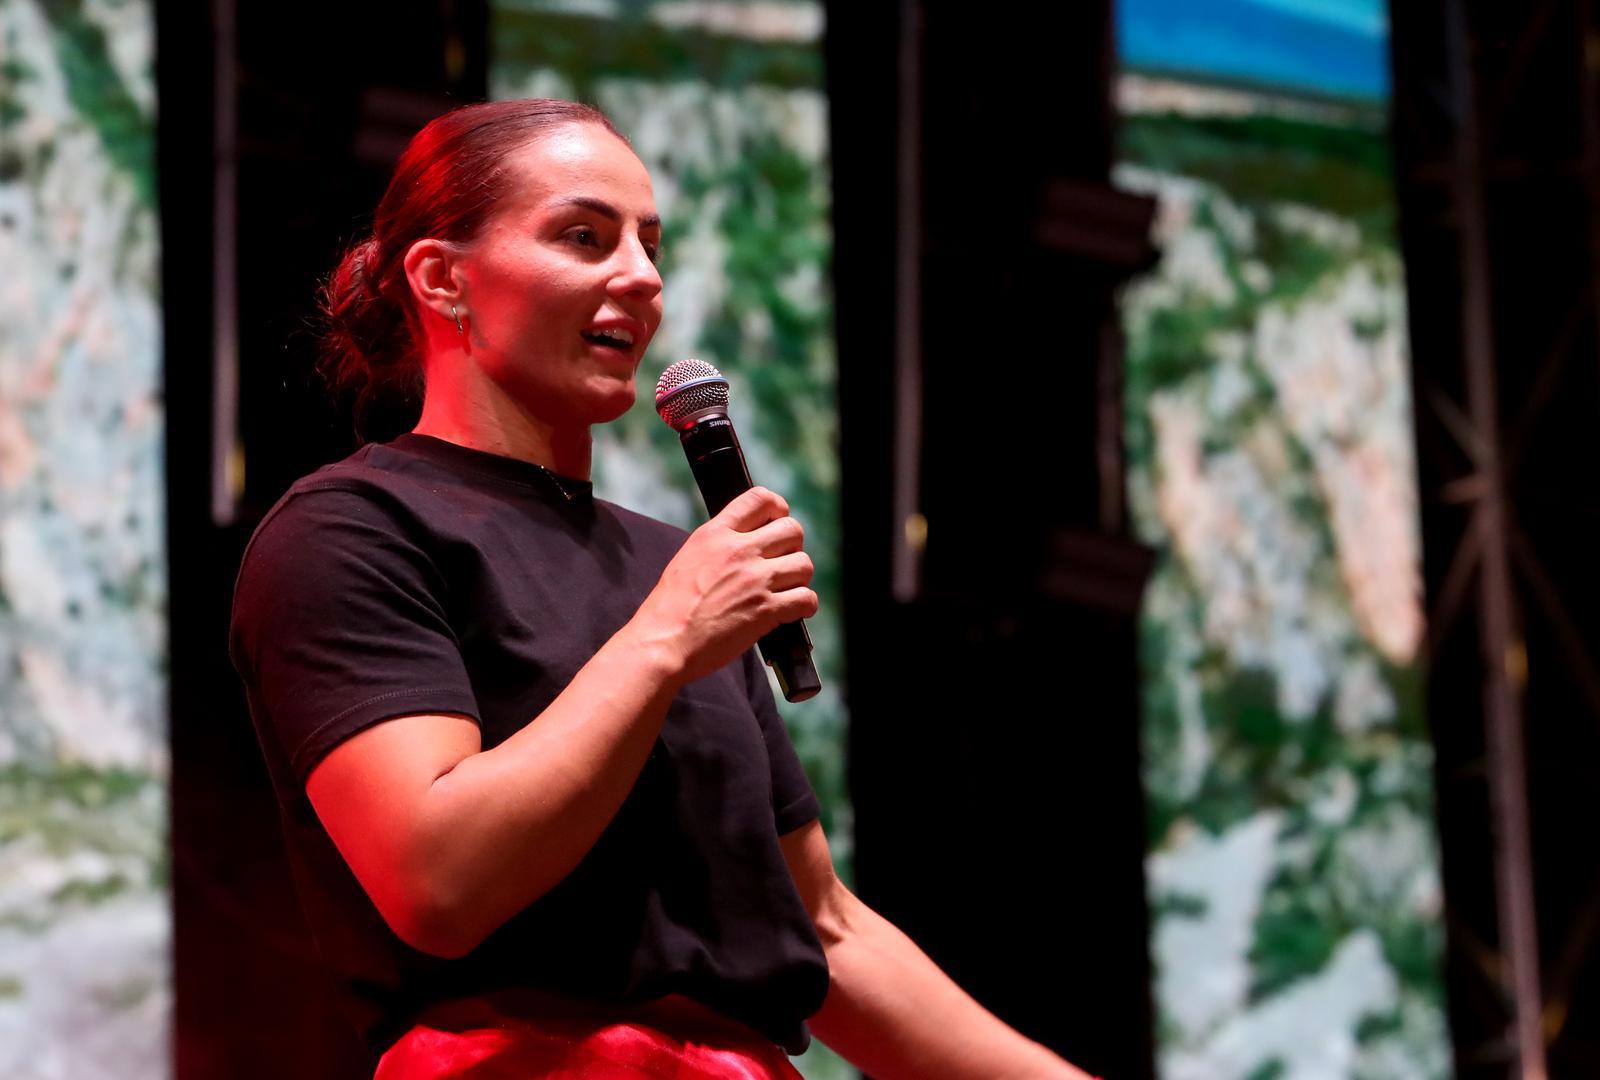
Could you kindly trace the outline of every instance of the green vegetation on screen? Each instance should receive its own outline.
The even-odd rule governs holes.
[[[148,3],[9,0],[0,4],[0,257],[8,271],[0,297],[0,1023],[11,1036],[0,1044],[0,1076],[164,1076],[170,1073],[170,912],[167,840],[166,633],[158,230],[155,210],[153,16]]]
[[[1450,1068],[1440,969],[1443,943],[1431,775],[1418,657],[1423,626],[1403,288],[1386,136],[1356,109],[1345,120],[1263,98],[1254,112],[1237,109],[1240,92],[1172,83],[1162,106],[1131,109],[1122,118],[1119,185],[1158,197],[1162,265],[1126,290],[1128,485],[1136,530],[1160,555],[1142,618],[1145,764],[1160,1066],[1163,1077],[1262,1076],[1443,1077]]]

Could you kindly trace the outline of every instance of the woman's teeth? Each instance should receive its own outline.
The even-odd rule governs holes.
[[[632,333],[624,329],[608,329],[600,331],[581,333],[584,338],[594,343],[609,347],[623,349],[629,348],[633,343]]]

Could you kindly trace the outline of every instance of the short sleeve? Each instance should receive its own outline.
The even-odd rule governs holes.
[[[302,785],[314,766],[337,744],[380,720],[422,712],[449,712],[479,718],[478,708],[447,613],[446,585],[435,564],[400,517],[401,512],[358,490],[318,488],[293,493],[265,519],[247,547],[235,589],[229,644],[230,656],[244,683],[261,738],[275,738],[296,777]]]
[[[752,648],[744,656],[745,673],[751,703],[762,729],[771,771],[774,817],[777,835],[782,836],[820,816],[820,804],[794,748],[783,719],[777,709],[765,668],[756,649]]]

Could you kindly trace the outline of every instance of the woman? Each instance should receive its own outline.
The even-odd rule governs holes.
[[[801,530],[779,495],[756,488],[690,535],[593,498],[589,483],[592,425],[616,419],[634,403],[637,366],[661,319],[660,228],[647,171],[602,114],[578,104],[538,100],[473,105],[435,120],[411,142],[375,215],[373,237],[349,251],[326,287],[332,368],[363,405],[383,389],[425,388],[416,429],[299,480],[258,526],[239,573],[230,643],[278,794],[302,903],[324,953],[342,980],[382,1078],[436,1076],[795,1077],[787,1060],[816,1034],[874,1076],[1082,1076],[984,1011],[835,879],[812,793],[779,718],[752,643],[774,625],[816,612]]]

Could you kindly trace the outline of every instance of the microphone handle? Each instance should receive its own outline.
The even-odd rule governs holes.
[[[703,419],[680,433],[680,440],[710,515],[715,516],[732,500],[753,486],[743,454],[732,424],[726,416],[713,415]],[[800,702],[820,692],[821,682],[811,657],[812,643],[802,619],[777,626],[758,641],[762,658],[773,668],[787,702]]]

